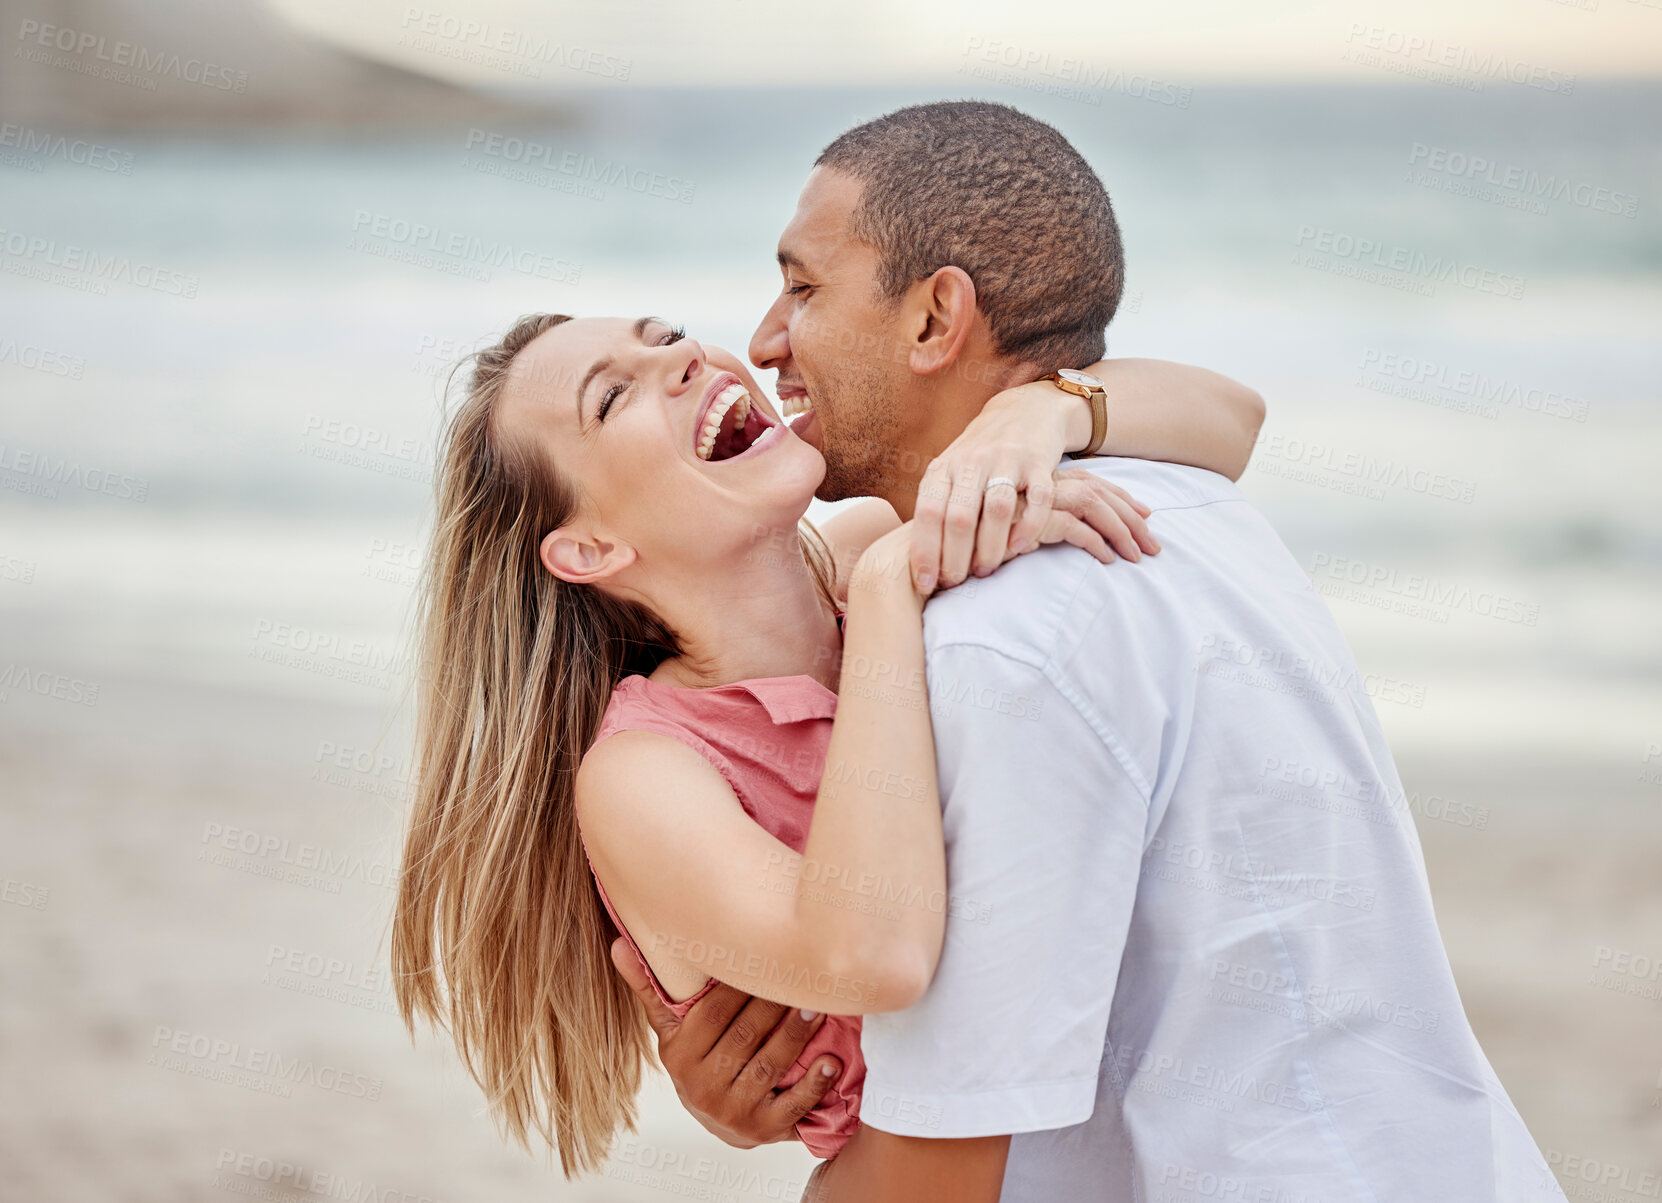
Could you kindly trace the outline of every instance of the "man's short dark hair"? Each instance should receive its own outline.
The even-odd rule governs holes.
[[[849,130],[825,147],[815,164],[852,176],[864,185],[850,231],[879,252],[878,289],[889,300],[944,266],[958,266],[971,277],[999,353],[1046,368],[1082,367],[1102,357],[1105,347],[1104,330],[1118,306],[1124,283],[1123,249],[1108,193],[1085,160],[1055,128],[1005,105],[959,100],[906,107]]]

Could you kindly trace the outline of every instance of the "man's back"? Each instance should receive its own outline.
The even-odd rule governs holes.
[[[1095,467],[1152,506],[1164,552],[1143,564],[1102,566],[1075,550],[1044,550],[928,607],[926,637],[953,900],[937,982],[917,1008],[867,1020],[865,1123],[896,1133],[943,1137],[1013,1133],[1006,1200],[1509,1200],[1562,1197],[1469,1030],[1435,926],[1418,840],[1369,696],[1412,701],[1412,686],[1362,676],[1320,598],[1271,529],[1226,480],[1198,470],[1126,460],[1094,460]]]

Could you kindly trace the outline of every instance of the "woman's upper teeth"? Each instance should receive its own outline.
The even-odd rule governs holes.
[[[735,414],[734,430],[741,428],[748,419],[752,403],[750,396],[742,384],[735,382],[728,385],[719,392],[706,413],[697,448],[698,457],[707,461],[712,454],[716,440],[729,413]]]

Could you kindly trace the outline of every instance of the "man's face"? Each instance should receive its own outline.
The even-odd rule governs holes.
[[[823,500],[887,495],[902,475],[916,476],[921,467],[902,463],[914,378],[908,367],[900,325],[904,308],[879,299],[876,284],[878,252],[850,235],[850,221],[863,186],[841,173],[816,167],[805,184],[794,215],[777,243],[783,288],[753,336],[748,352],[757,368],[778,370],[777,394],[785,410],[811,402],[811,413],[792,427],[798,435],[821,450],[828,469],[817,496]]]

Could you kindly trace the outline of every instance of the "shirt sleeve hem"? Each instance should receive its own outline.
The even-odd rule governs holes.
[[[1075,1126],[1090,1119],[1096,1100],[1097,1074],[1074,1079],[973,1092],[893,1093],[874,1089],[868,1077],[861,1105],[860,1122],[893,1135],[934,1139],[963,1139],[1051,1130]]]

